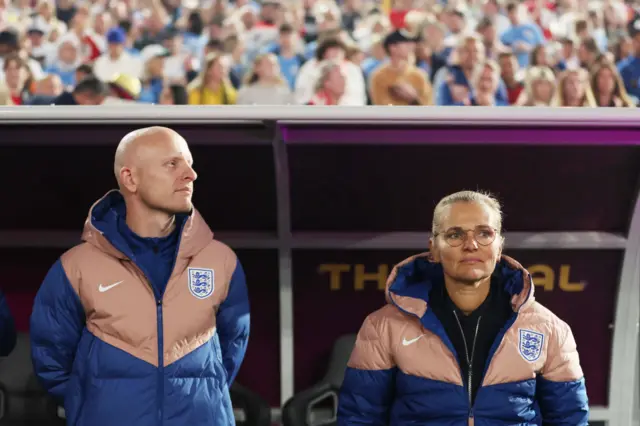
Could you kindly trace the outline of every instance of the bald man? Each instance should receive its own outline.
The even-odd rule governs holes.
[[[249,308],[244,272],[233,251],[217,240],[191,202],[196,176],[192,156],[184,139],[174,131],[159,126],[132,132],[123,138],[116,151],[114,171],[120,189],[109,192],[92,206],[85,224],[82,243],[63,254],[49,271],[37,295],[31,319],[32,358],[35,371],[42,384],[65,408],[67,424],[77,426],[165,426],[234,425],[235,421],[228,390],[240,366],[246,350],[249,333]]]

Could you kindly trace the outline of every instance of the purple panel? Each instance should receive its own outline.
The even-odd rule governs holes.
[[[288,147],[291,178],[292,224],[294,231],[430,231],[433,208],[442,196],[464,189],[483,189],[495,193],[504,203],[506,229],[512,231],[605,231],[626,233],[633,202],[637,194],[640,169],[640,147],[626,146],[503,146],[417,145],[293,145]]]
[[[333,343],[340,335],[356,333],[367,315],[385,304],[384,293],[378,286],[384,283],[386,274],[394,264],[414,253],[405,251],[354,251],[296,250],[293,254],[294,297],[295,387],[297,392],[309,387],[321,379],[325,372]],[[580,353],[582,366],[586,376],[590,401],[594,405],[607,405],[609,367],[612,341],[611,325],[614,315],[614,304],[622,258],[621,251],[512,251],[508,253],[523,263],[528,268],[538,264],[538,270],[546,270],[548,281],[540,274],[533,275],[538,284],[547,283],[547,291],[539,285],[535,288],[537,300],[549,308],[572,327]],[[576,284],[581,282],[586,283],[582,291],[569,291],[567,283]],[[363,289],[356,290],[356,281],[365,273]],[[331,268],[335,270],[334,289],[331,288]]]
[[[278,277],[278,260],[276,251],[238,250],[237,255],[243,265],[246,274],[251,306],[252,323],[250,342],[246,356],[237,378],[238,382],[256,392],[263,397],[273,406],[280,406],[279,314]],[[3,272],[2,290],[6,295],[10,308],[15,319],[18,330],[28,332],[31,312],[35,295],[48,270],[64,251],[57,249],[0,249],[0,268]]]
[[[125,125],[73,124],[59,125],[44,124],[40,125],[4,125],[0,126],[1,133],[0,146],[5,145],[47,145],[51,146],[66,145],[94,146],[99,145],[111,146],[115,148],[122,137],[131,131],[148,126],[144,124],[133,125],[129,124]],[[218,124],[202,125],[192,125],[172,125],[168,126],[182,135],[189,144],[204,144],[208,145],[217,144],[270,144],[273,138],[273,131],[263,126],[247,124],[237,125]]]
[[[91,204],[116,185],[113,173],[113,159],[115,146],[105,146],[98,146],[6,146],[0,146],[0,157],[3,165],[0,176],[5,184],[2,195],[4,200],[10,200],[12,207],[0,209],[0,229],[66,229],[80,232]],[[272,231],[276,229],[276,206],[274,170],[272,149],[270,145],[256,146],[215,146],[195,145],[190,147],[195,160],[194,167],[199,176],[195,184],[194,204],[203,215],[214,231]],[[86,137],[99,137],[95,131]],[[207,136],[216,134],[211,132]]]
[[[414,144],[427,145],[452,143],[459,144],[560,145],[623,145],[640,146],[640,130],[634,129],[573,128],[481,127],[458,127],[450,126],[421,128],[417,126],[405,127],[383,125],[366,127],[346,126],[324,126],[320,127],[302,126],[286,126],[282,132],[285,142],[292,144],[330,144],[337,143],[360,144]]]

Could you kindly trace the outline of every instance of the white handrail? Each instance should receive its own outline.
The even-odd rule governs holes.
[[[0,124],[74,122],[171,122],[217,122],[221,121],[240,122],[268,120],[306,122],[374,122],[378,123],[409,122],[433,124],[480,125],[534,125],[543,124],[559,126],[565,125],[640,128],[640,110],[629,108],[525,108],[467,107],[410,107],[388,106],[352,107],[249,106],[167,106],[138,104],[134,106],[123,105],[113,106],[36,106],[0,107]]]

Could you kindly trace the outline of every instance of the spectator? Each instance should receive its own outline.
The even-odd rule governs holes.
[[[410,63],[409,59],[411,54],[410,45],[415,41],[401,30],[397,30],[385,38],[384,46],[390,60],[378,68],[371,76],[371,100],[374,105],[429,105],[433,103],[431,86],[426,73]]]
[[[582,69],[564,71],[560,76],[558,82],[558,89],[556,93],[556,98],[554,102],[554,106],[567,107],[595,107],[596,103],[594,97],[589,81],[587,73]]]
[[[165,60],[170,55],[169,51],[160,45],[148,45],[141,52],[140,57],[144,67],[143,76],[141,82],[141,87],[140,101],[147,103],[158,103],[163,89],[165,76],[164,72],[165,68]],[[184,72],[182,77],[184,80]]]
[[[473,89],[468,98],[458,105],[475,106],[507,106],[508,104],[501,100],[497,99],[497,93],[500,81],[500,70],[498,64],[489,59],[486,59],[479,63],[474,70],[471,81]]]
[[[501,76],[502,80],[505,84],[507,92],[507,100],[510,105],[515,105],[521,94],[524,86],[521,81],[517,78],[519,66],[514,54],[510,52],[502,52],[499,56],[498,60],[501,71]]]
[[[319,64],[320,74],[314,89],[314,94],[307,105],[339,105],[342,98],[346,91],[346,77],[344,76],[342,67],[339,61],[333,60],[329,60]]]
[[[527,70],[525,81],[525,90],[520,98],[518,99],[516,104],[520,106],[551,106],[555,97],[556,87],[556,78],[552,70],[547,67],[534,67]]]
[[[104,81],[108,81],[117,73],[129,75],[139,79],[142,75],[142,65],[141,61],[125,51],[126,34],[120,27],[110,29],[107,35],[108,51],[96,59],[93,69],[96,76]]]
[[[3,68],[4,76],[4,82],[11,98],[13,105],[21,105],[26,102],[29,96],[29,88],[27,83],[30,75],[27,67],[24,61],[16,54],[8,55],[4,60]]]
[[[488,18],[484,18],[477,24],[476,31],[480,36],[485,49],[485,56],[490,59],[497,60],[500,53],[508,50],[502,43],[497,36],[496,29],[492,21]]]
[[[550,67],[549,59],[545,45],[536,45],[531,52],[529,62],[529,66],[532,67],[540,66],[543,67]]]
[[[529,65],[529,53],[539,44],[543,44],[545,41],[540,29],[536,24],[529,22],[524,22],[521,18],[521,13],[520,4],[515,2],[511,2],[507,4],[506,9],[511,25],[501,36],[501,40],[504,45],[511,47],[517,58],[518,62],[521,67],[525,67]]]
[[[280,72],[277,57],[272,54],[264,54],[258,56],[254,61],[253,67],[247,75],[243,86],[238,93],[237,104],[274,105],[284,105],[292,103],[292,94],[290,89]]]
[[[424,24],[422,29],[420,32],[422,43],[427,44],[431,53],[431,58],[429,64],[430,71],[428,72],[430,82],[434,81],[436,73],[441,69],[446,66],[448,57],[450,50],[445,46],[444,41],[446,33],[446,29],[443,24],[435,20],[427,19]]]
[[[72,92],[65,91],[52,101],[53,105],[65,105],[69,106],[74,105],[99,105],[103,103],[109,92],[108,86],[103,82],[94,76],[90,76],[80,81]]]
[[[581,67],[587,70],[589,70],[594,63],[596,59],[601,53],[595,41],[592,37],[587,36],[581,40],[577,52]]]
[[[372,74],[377,68],[385,62],[387,58],[384,46],[384,38],[376,35],[374,36],[370,46],[369,56],[362,61],[361,68],[363,70],[365,81],[369,81]],[[425,65],[429,65],[425,60]]]
[[[335,38],[325,40],[319,44],[315,57],[304,64],[300,70],[296,81],[295,90],[295,97],[296,103],[303,104],[307,104],[314,93],[315,84],[318,80],[320,73],[320,65],[323,61],[330,60],[338,61],[343,68],[343,72],[346,79],[346,91],[340,98],[341,105],[366,105],[366,92],[364,79],[361,69],[355,65],[345,60],[346,51],[346,47],[343,42]]]
[[[75,73],[75,79],[76,83],[81,81],[86,78],[92,76],[94,76],[92,66],[88,64],[81,64],[76,68]]]
[[[80,45],[75,37],[64,36],[60,41],[55,55],[51,61],[49,67],[45,69],[45,72],[57,75],[61,79],[64,86],[68,88],[75,86],[76,82],[76,71],[81,62],[80,52],[79,51]]]
[[[198,78],[191,83],[188,89],[188,97],[190,105],[226,105],[235,104],[237,95],[236,91],[228,78],[228,72],[222,62],[222,56],[214,54],[209,56]]]
[[[560,51],[559,58],[556,64],[556,69],[559,71],[565,71],[565,70],[578,68],[580,66],[580,62],[577,56],[576,52],[575,43],[573,39],[569,38],[564,38],[560,40],[561,47]]]
[[[297,43],[298,39],[292,24],[285,23],[280,26],[278,42],[273,45],[270,49],[277,57],[282,74],[292,90],[295,88],[295,83],[296,77],[301,67],[306,61],[304,55],[297,53]]]
[[[636,107],[635,103],[628,95],[617,70],[613,64],[609,63],[601,63],[594,66],[591,71],[591,85],[597,106],[602,107]]]
[[[618,66],[619,71],[625,87],[630,96],[634,97],[636,104],[640,97],[640,16],[636,16],[628,25],[628,31],[632,41],[633,48],[631,56],[621,60]]]

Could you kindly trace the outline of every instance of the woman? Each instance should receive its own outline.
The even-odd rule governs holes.
[[[573,335],[568,325],[534,300],[532,277],[519,263],[502,254],[504,243],[501,207],[496,199],[483,193],[464,191],[446,196],[435,206],[429,252],[413,256],[394,267],[387,281],[386,291],[387,305],[367,317],[360,331],[346,371],[339,398],[338,425],[473,425],[477,426],[508,425],[532,426],[540,424],[586,426],[589,410],[584,380]]]
[[[218,54],[212,54],[208,56],[201,73],[189,86],[189,105],[228,105],[235,104],[237,95],[236,91],[228,78],[228,72],[225,65],[222,60],[222,56]]]
[[[320,64],[320,75],[315,86],[314,94],[307,105],[338,105],[346,89],[346,79],[338,61],[326,61]]]
[[[602,62],[595,66],[591,72],[591,86],[593,90],[595,100],[597,107],[635,107],[635,104],[628,94],[617,70],[613,64],[609,62]]]
[[[529,66],[549,66],[548,57],[546,49],[544,45],[538,45],[534,47],[530,54],[530,61]]]
[[[263,54],[256,57],[252,68],[245,78],[244,84],[238,92],[237,104],[276,105],[284,105],[292,103],[292,94],[288,85],[280,73],[278,60],[276,56],[272,54]]]
[[[467,99],[454,105],[461,106],[507,106],[507,103],[497,98],[498,87],[500,80],[500,69],[497,63],[492,60],[484,60],[475,66],[471,79],[472,92]]]
[[[580,68],[566,71],[559,76],[558,83],[558,88],[554,102],[554,106],[567,107],[595,107],[596,104],[586,71]]]
[[[155,104],[159,102],[164,85],[164,76],[165,62],[166,58],[169,54],[167,50],[161,45],[150,45],[141,50],[140,57],[142,58],[144,71],[141,81],[141,91],[139,101],[143,103],[151,103]]]
[[[16,54],[10,54],[4,59],[3,69],[5,76],[5,84],[13,105],[22,105],[28,100],[29,94],[29,86],[30,74],[28,68],[22,58]]]
[[[556,89],[556,79],[554,74],[550,67],[531,67],[527,72],[525,82],[525,90],[516,103],[519,106],[550,106],[554,98]]]

